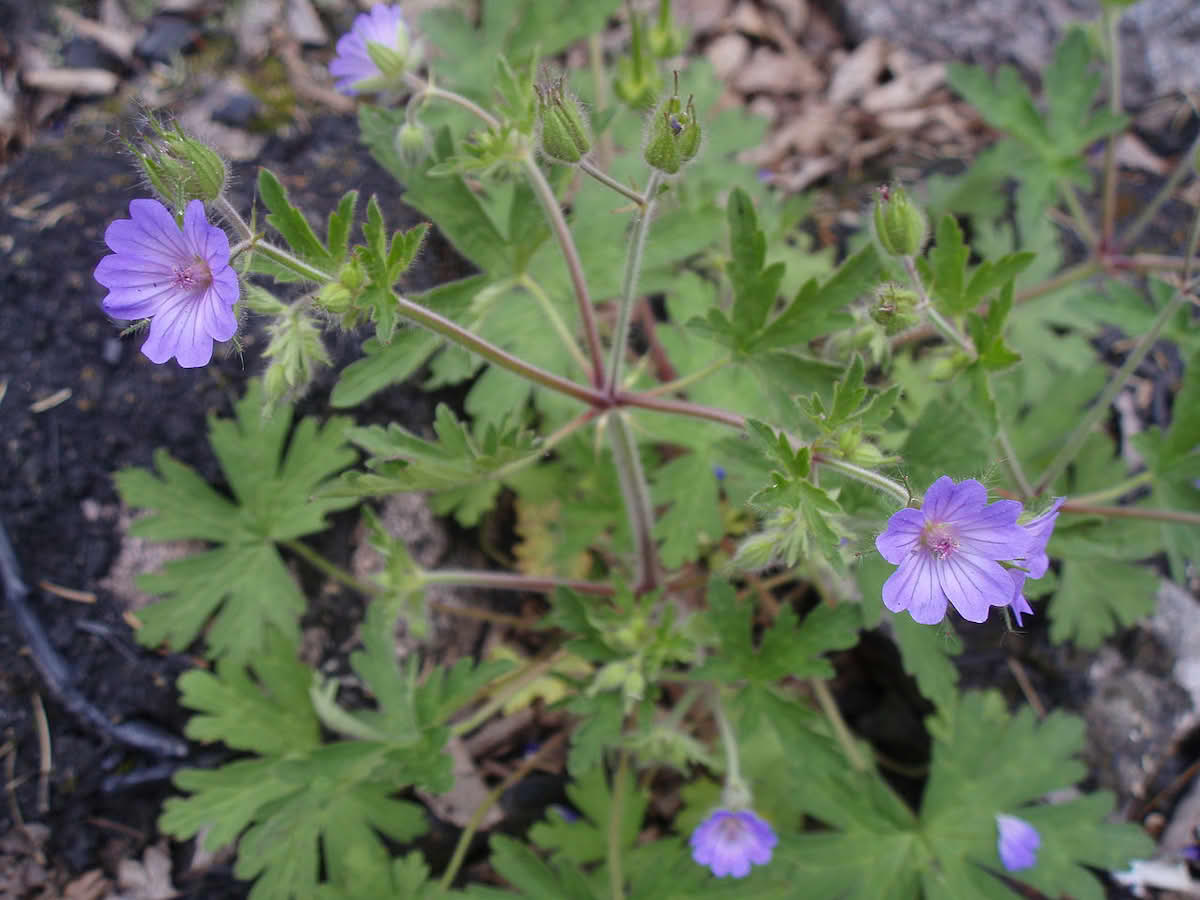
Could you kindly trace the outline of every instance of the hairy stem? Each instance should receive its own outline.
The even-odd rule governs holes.
[[[213,206],[237,231],[241,239],[241,244],[247,244],[249,249],[258,252],[303,278],[316,283],[323,284],[333,280],[333,275],[310,264],[281,248],[267,242],[258,240],[259,237],[231,203],[223,196],[218,196],[213,202]]]
[[[1141,336],[1121,367],[1110,381],[1093,406],[1089,409],[1073,431],[1065,444],[1049,465],[1035,486],[1035,494],[1043,493],[1075,458],[1095,424],[1108,413],[1110,405],[1132,374],[1150,351],[1166,323],[1180,307],[1188,295],[1182,285],[1174,293],[1155,318],[1146,333]],[[1186,258],[1188,265],[1184,269],[1183,282],[1187,282],[1191,263],[1200,240],[1200,213],[1194,222]]]
[[[641,392],[640,396],[652,398],[677,392],[714,374],[733,362],[732,356],[726,356],[717,359],[698,369],[686,375]]]
[[[1083,504],[1097,504],[1116,499],[1152,482],[1154,476],[1152,471],[1146,470],[1123,481],[1109,488],[1087,494],[1074,497],[1072,502]]]
[[[1173,510],[1123,506],[1106,506],[1067,500],[1060,508],[1061,512],[1085,515],[1092,515],[1110,518],[1126,518],[1169,522],[1196,525],[1200,525],[1200,513]]]
[[[631,200],[641,208],[644,209],[648,201],[648,193],[644,195],[614,179],[585,157],[579,161],[578,168],[585,173],[607,187]]]
[[[855,771],[862,772],[867,770],[868,764],[861,754],[857,745],[825,681],[818,678],[811,678],[809,682],[810,687],[831,727],[835,737],[842,748],[851,766]]]
[[[303,559],[312,566],[331,578],[365,596],[372,596],[382,593],[383,589],[377,585],[357,578],[298,539],[292,539],[279,542],[282,546]]]
[[[1119,237],[1118,244],[1122,247],[1130,247],[1154,219],[1161,208],[1173,194],[1185,177],[1192,173],[1196,154],[1200,152],[1200,133],[1186,151],[1181,155],[1175,168],[1157,193]]]
[[[607,834],[607,858],[610,888],[611,900],[623,900],[626,896],[621,860],[621,830],[625,784],[629,776],[628,750],[620,749],[618,767],[614,776]]]
[[[738,429],[745,428],[745,417],[737,413],[721,409],[639,392],[618,392],[612,399],[616,406],[630,406],[714,421]]]
[[[592,384],[598,388],[605,384],[603,353],[596,324],[594,310],[579,254],[559,202],[544,174],[531,153],[527,152],[522,159],[523,166],[560,247],[575,293],[586,342],[592,365]]]
[[[640,594],[652,590],[658,585],[660,577],[657,556],[657,548],[653,535],[653,510],[648,486],[633,434],[621,410],[613,410],[607,417],[609,436],[621,491],[630,525],[635,554],[635,592]]]
[[[1029,500],[1034,494],[1033,489],[1022,467],[1006,430],[1001,425],[997,432],[997,439],[1003,454],[1003,460],[1019,490],[1023,500]]]
[[[583,595],[607,597],[614,595],[614,589],[611,585],[601,582],[541,576],[530,576],[499,571],[456,569],[440,569],[424,573],[421,580],[425,584],[442,584],[467,586],[499,590],[538,593],[551,593],[561,587]]]
[[[553,735],[535,752],[522,761],[521,765],[490,792],[469,820],[456,845],[451,859],[439,883],[439,890],[443,893],[448,892],[464,860],[470,844],[488,812],[501,798],[506,791],[523,778],[544,758],[554,751],[566,740],[568,732],[564,729]]]
[[[397,296],[398,311],[400,315],[426,327],[456,344],[481,356],[491,362],[539,385],[574,398],[594,407],[605,408],[611,405],[609,399],[600,390],[571,381],[527,362],[478,336],[449,319],[405,298]]]
[[[916,268],[914,259],[911,255],[903,256],[904,267],[920,299],[922,308],[932,324],[948,340],[958,346],[973,360],[978,355],[972,342],[936,309]]]
[[[1099,242],[1099,236],[1088,218],[1074,185],[1064,178],[1059,178],[1058,183],[1059,191],[1068,206],[1073,224],[1089,248],[1096,248]]]
[[[1115,231],[1117,187],[1119,173],[1116,161],[1117,134],[1110,134],[1106,142],[1103,163],[1103,188],[1101,236],[1102,246],[1106,248],[1111,246]],[[1120,40],[1120,10],[1104,3],[1102,20],[1107,36],[1109,55],[1109,110],[1116,115],[1122,114],[1121,84],[1122,74]]]
[[[620,382],[625,356],[627,352],[629,326],[637,296],[637,288],[650,224],[662,175],[657,169],[652,169],[645,193],[647,200],[635,224],[624,270],[617,322],[613,335],[612,352],[607,378],[606,390],[610,396],[615,393]]]
[[[453,91],[440,88],[414,74],[406,74],[406,81],[415,92],[431,99],[438,99],[451,103],[469,111],[486,124],[489,128],[496,129],[500,127],[500,121],[470,99]]]
[[[590,375],[591,366],[587,358],[582,352],[559,312],[541,285],[527,273],[523,273],[517,280],[518,284],[534,297],[549,321],[552,328],[572,358],[577,363],[584,374]]]

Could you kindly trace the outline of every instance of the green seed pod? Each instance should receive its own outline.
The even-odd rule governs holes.
[[[397,131],[394,138],[394,148],[404,164],[409,167],[415,167],[421,164],[429,155],[429,137],[427,129],[418,122],[412,121],[406,121]]]
[[[542,151],[551,158],[569,164],[578,163],[591,148],[590,130],[577,100],[564,89],[562,79],[550,85],[536,87]]]
[[[678,75],[676,72],[674,93],[664,100],[654,114],[650,124],[650,131],[644,151],[644,158],[648,164],[667,174],[676,174],[684,164],[695,157],[701,145],[701,130],[697,121],[693,100],[690,95],[685,108],[678,95]]]
[[[874,209],[874,225],[877,238],[885,252],[896,257],[914,256],[920,252],[927,237],[927,228],[925,216],[918,206],[912,202],[902,188],[885,185],[879,188]]]
[[[170,129],[152,117],[149,124],[154,136],[138,145],[126,142],[139,166],[154,189],[171,206],[181,208],[194,198],[209,203],[217,199],[225,190],[227,173],[225,163],[217,152],[200,141],[186,134],[176,125]]]

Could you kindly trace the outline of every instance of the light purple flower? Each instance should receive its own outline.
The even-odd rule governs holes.
[[[238,326],[233,310],[240,293],[237,273],[229,266],[230,248],[225,231],[206,222],[203,202],[193,199],[185,209],[182,231],[165,205],[154,199],[137,199],[130,201],[130,219],[119,219],[108,225],[104,240],[113,253],[100,260],[93,277],[110,291],[102,302],[104,311],[115,318],[132,320],[150,317],[152,321],[142,353],[159,365],[173,357],[185,368],[204,366],[211,360],[213,342],[231,339]]]
[[[752,864],[763,865],[769,861],[778,838],[767,822],[749,810],[735,812],[722,809],[716,811],[697,826],[690,838],[693,859],[698,863],[708,867],[715,876],[742,878],[749,874]]]
[[[882,590],[884,605],[893,612],[908,610],[913,619],[920,624],[936,624],[944,618],[948,602],[968,621],[984,622],[991,606],[1004,606],[1012,602],[1014,586],[1011,576],[997,561],[1021,558],[1029,552],[1031,538],[1027,531],[1016,523],[1023,509],[1019,501],[1003,500],[988,504],[986,488],[975,479],[956,484],[944,475],[927,490],[922,509],[901,509],[889,519],[886,530],[876,538],[876,546],[882,557],[899,568],[887,579]]]
[[[353,94],[378,90],[386,86],[388,78],[368,52],[368,42],[378,44],[394,53],[398,61],[403,60],[409,52],[408,31],[399,5],[377,4],[371,10],[356,17],[349,32],[337,41],[335,58],[330,62],[330,73],[337,79],[336,86],[342,93]]]
[[[1041,843],[1040,834],[1031,824],[1017,817],[997,813],[995,817],[998,832],[997,849],[1002,863],[1007,871],[1014,872],[1030,868],[1035,865],[1037,852]]]
[[[1050,508],[1022,526],[1031,537],[1032,543],[1024,558],[1024,566],[1028,571],[1031,578],[1038,579],[1044,576],[1050,564],[1046,551],[1047,545],[1054,528],[1061,507],[1067,497],[1057,497]]]
[[[1022,615],[1027,614],[1033,614],[1033,610],[1027,599],[1023,594],[1023,586],[1027,576],[1026,572],[1015,569],[1007,569],[1008,573],[1014,584],[1014,593],[1010,601],[1010,605],[1018,627],[1023,627]]]

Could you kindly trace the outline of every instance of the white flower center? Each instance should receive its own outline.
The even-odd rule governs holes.
[[[959,543],[952,529],[943,523],[929,523],[923,530],[921,538],[922,545],[933,554],[936,559],[941,560],[945,559],[953,553],[958,547]]]
[[[176,288],[189,291],[206,289],[212,282],[212,273],[206,261],[200,257],[195,257],[189,264],[175,266],[173,272],[174,284]]]

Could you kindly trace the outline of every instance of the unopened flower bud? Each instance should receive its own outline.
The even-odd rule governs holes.
[[[353,303],[353,293],[339,282],[330,282],[321,289],[316,298],[316,303],[332,313],[339,314],[346,312],[350,309]]]
[[[641,16],[635,13],[631,17],[632,37],[630,55],[618,61],[614,90],[619,99],[634,109],[643,110],[652,106],[662,87],[662,81],[650,46],[645,24]]]
[[[356,258],[344,265],[338,274],[338,279],[339,283],[351,292],[355,292],[363,285],[366,275],[361,264]]]
[[[550,85],[537,87],[537,105],[541,136],[541,146],[544,153],[553,159],[570,164],[576,163],[592,148],[589,128],[577,100],[565,90],[561,79]]]
[[[887,333],[892,335],[917,325],[921,316],[915,311],[920,301],[916,292],[891,282],[880,285],[876,292],[875,303],[871,310],[871,317],[878,324],[884,327]]]
[[[671,7],[670,0],[660,0],[658,20],[649,30],[648,37],[649,48],[654,55],[661,59],[666,59],[677,55],[682,52],[685,42],[684,34],[674,23],[671,17]]]
[[[394,148],[405,166],[412,167],[420,165],[429,155],[429,138],[427,129],[418,122],[412,121],[406,121],[396,132],[394,139]]]
[[[678,79],[676,74],[676,88],[672,95],[665,100],[655,112],[651,121],[649,138],[644,151],[644,158],[648,164],[667,174],[676,174],[684,164],[694,158],[699,151],[702,135],[696,117],[693,98],[689,97],[685,108],[678,95]]]
[[[902,188],[885,185],[878,189],[874,210],[874,221],[875,231],[880,244],[885,252],[895,257],[914,256],[920,252],[927,237],[927,223],[923,213]]]
[[[176,125],[169,129],[154,118],[149,123],[154,135],[140,145],[129,145],[141,169],[152,186],[169,205],[182,209],[190,200],[198,199],[208,203],[218,198],[224,190],[226,183],[226,165],[218,153],[200,141],[186,134]]]

